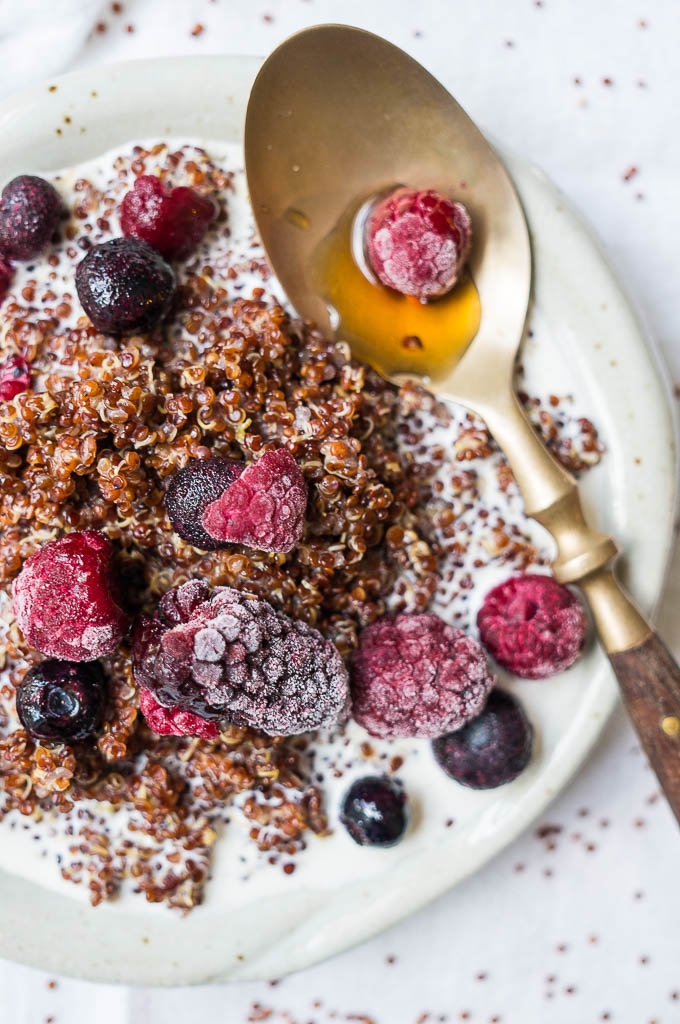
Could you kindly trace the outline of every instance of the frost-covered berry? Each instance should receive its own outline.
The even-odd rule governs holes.
[[[461,630],[447,624],[435,614],[386,615],[363,630],[351,663],[352,715],[371,735],[384,738],[403,737],[433,738],[460,727],[480,712],[494,683],[485,654],[479,644]]]
[[[498,664],[508,671],[523,678],[542,679],[563,671],[575,662],[583,649],[587,633],[587,622],[583,606],[574,593],[548,576],[535,574],[511,577],[491,590],[486,596],[477,617],[477,622],[481,641]]]
[[[365,245],[370,266],[383,284],[403,294],[425,299],[435,298],[446,293],[454,286],[469,255],[472,237],[470,216],[462,204],[453,202],[435,190],[416,191],[401,186],[376,204],[368,217],[365,233]]]
[[[4,187],[0,200],[0,251],[6,257],[25,261],[34,258],[48,245],[58,224],[61,208],[61,201],[58,193],[50,183],[39,177],[30,175],[22,175],[15,178]]]
[[[262,551],[287,553],[296,546],[302,534],[308,496],[306,484],[296,461],[286,449],[267,452],[256,462],[247,467],[235,482],[218,498],[206,507],[201,525],[213,539],[222,543],[239,543]]]
[[[14,584],[14,611],[17,622],[27,642],[47,657],[76,661],[91,661],[112,653],[119,645],[126,631],[127,618],[118,601],[116,582],[113,572],[113,554],[110,542],[101,532],[89,530],[71,533],[41,548],[25,562]]]
[[[165,506],[174,531],[183,539],[198,549],[206,551],[223,547],[226,543],[210,535],[203,525],[203,516],[207,508],[224,494],[227,489],[238,479],[244,468],[242,463],[223,457],[210,457],[205,459],[191,461],[172,476],[165,497]]]
[[[405,833],[408,823],[408,806],[404,790],[398,783],[386,777],[364,777],[354,782],[344,798],[339,819],[353,840],[360,845],[367,845],[386,848],[392,846],[399,842]]]
[[[461,784],[476,789],[490,789],[512,781],[521,773],[530,761],[532,752],[533,730],[520,703],[511,694],[495,689],[490,695],[485,708],[478,717],[459,730],[435,739],[432,745],[436,760],[446,773]]]
[[[27,390],[30,385],[30,372],[29,365],[23,356],[16,355],[11,357],[0,365],[0,400],[6,402]]]
[[[141,689],[140,694],[140,708],[147,724],[152,731],[158,735],[196,736],[209,740],[217,740],[219,733],[216,722],[208,721],[191,712],[174,707],[165,707],[159,704],[149,690]]]
[[[11,263],[0,255],[0,303],[1,303],[10,287],[13,277],[14,272]]]
[[[27,672],[16,691],[16,706],[18,716],[23,726],[35,738],[56,741],[68,741],[84,739],[95,732],[101,723],[107,699],[107,684],[99,662],[78,663],[50,659],[42,662]]]
[[[137,178],[132,190],[122,200],[120,218],[122,231],[125,236],[144,240],[168,260],[184,258],[200,241],[217,214],[217,205],[210,197],[204,196],[189,187],[165,188],[159,178],[153,175],[144,175]]]
[[[337,649],[316,630],[275,610],[270,604],[227,587],[210,588],[201,580],[192,580],[164,595],[153,618],[142,616],[138,622],[133,637],[133,667],[137,684],[151,691],[156,701],[165,707],[190,711],[203,718],[253,727],[271,735],[299,734],[346,718],[349,701],[347,673]]]
[[[102,332],[117,335],[148,331],[166,315],[170,307],[175,287],[175,278],[173,270],[157,251],[143,241],[131,238],[117,238],[92,247],[76,269],[76,288],[81,305],[96,329]]]

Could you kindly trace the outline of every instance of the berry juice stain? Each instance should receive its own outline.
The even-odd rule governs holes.
[[[331,322],[338,338],[349,344],[355,357],[370,364],[382,374],[388,376],[415,375],[437,381],[452,371],[477,333],[481,318],[481,305],[478,291],[466,267],[451,291],[439,298],[427,301],[401,294],[381,284],[372,273],[364,252],[364,229],[374,197],[364,202],[354,204],[345,211],[334,228],[321,242],[312,256],[313,276],[316,286],[329,306]]]

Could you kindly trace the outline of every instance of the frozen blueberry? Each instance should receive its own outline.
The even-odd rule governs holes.
[[[35,738],[65,742],[83,739],[93,734],[100,725],[107,698],[107,687],[104,675],[98,662],[78,663],[51,659],[43,661],[29,671],[16,689],[16,705],[19,718],[26,730]]]
[[[462,728],[434,740],[432,745],[435,758],[445,773],[463,785],[476,789],[491,789],[512,781],[521,773],[530,761],[532,752],[533,730],[520,703],[509,693],[497,689],[492,691],[484,710],[479,716]]]
[[[203,524],[203,516],[207,508],[221,497],[243,471],[243,465],[235,460],[222,457],[211,457],[203,460],[193,460],[175,473],[170,481],[165,498],[165,506],[174,531],[188,543],[201,550],[214,550],[224,547],[226,542],[209,535]]]
[[[4,256],[21,260],[28,260],[38,255],[49,243],[60,218],[61,202],[59,195],[51,184],[39,177],[28,175],[21,175],[8,183],[3,190],[0,202],[0,251]]]
[[[111,334],[120,335],[148,331],[168,313],[175,287],[175,278],[173,270],[160,254],[145,242],[134,238],[117,238],[91,248],[76,270],[76,289],[83,308],[97,330]]]
[[[383,847],[390,847],[399,842],[405,833],[408,823],[408,807],[405,792],[396,782],[385,777],[376,777],[366,776],[353,783],[344,798],[340,815],[340,820],[356,844]]]

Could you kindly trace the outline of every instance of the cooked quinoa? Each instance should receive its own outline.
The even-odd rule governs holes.
[[[484,507],[476,483],[475,463],[498,453],[482,423],[470,416],[460,418],[450,452],[428,443],[427,421],[449,422],[448,410],[414,385],[398,390],[352,358],[346,345],[327,341],[313,326],[293,319],[268,294],[269,270],[254,239],[247,260],[229,249],[229,201],[232,177],[195,146],[172,151],[160,145],[119,156],[105,191],[81,178],[70,191],[70,212],[47,259],[51,271],[33,277],[29,266],[1,309],[0,362],[20,352],[30,364],[33,388],[0,405],[0,575],[5,668],[1,697],[0,784],[4,791],[3,816],[16,809],[36,822],[50,808],[70,814],[73,860],[61,868],[63,876],[88,887],[93,904],[114,896],[126,877],[149,899],[188,909],[201,899],[212,847],[234,797],[251,824],[251,839],[272,857],[299,852],[309,831],[322,835],[328,827],[320,788],[311,782],[308,753],[313,737],[275,739],[230,726],[217,741],[152,735],[141,717],[127,646],[103,661],[112,697],[99,738],[72,745],[41,744],[17,726],[13,688],[40,656],[26,646],[11,616],[10,586],[28,555],[66,531],[94,528],[104,531],[115,547],[127,610],[152,612],[160,594],[194,576],[247,591],[321,630],[347,657],[362,627],[391,609],[424,610],[443,582],[472,586],[457,574],[467,535],[460,522],[461,507],[489,520],[486,556],[524,568],[541,558],[524,534]],[[98,333],[80,311],[73,285],[73,270],[88,248],[117,234],[116,207],[137,176],[146,171],[213,195],[222,209],[211,238],[180,268],[175,307],[166,325],[146,336],[115,339]],[[233,547],[205,554],[189,546],[173,533],[162,502],[170,477],[190,460],[217,454],[249,461],[264,450],[285,445],[294,456],[308,484],[310,499],[303,540],[289,556]],[[576,472],[598,461],[602,447],[590,420],[569,421],[559,398],[546,404],[526,398],[532,417],[561,461]],[[121,807],[131,815],[124,839],[113,839],[106,828],[106,814]],[[456,499],[443,496],[441,473],[450,470]],[[506,464],[498,462],[501,488],[515,487]],[[240,282],[246,272],[262,283],[245,295]]]

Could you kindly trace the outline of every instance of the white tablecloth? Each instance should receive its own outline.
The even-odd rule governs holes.
[[[254,984],[171,991],[133,990],[57,979],[11,964],[0,964],[0,1024],[92,1024],[159,1024],[187,1019],[234,1024],[265,1019],[272,1024],[372,1021],[376,1024],[432,1024],[437,1021],[576,1024],[608,1020],[625,1024],[664,1024],[680,1020],[680,898],[676,879],[680,844],[675,826],[621,711],[608,726],[597,753],[540,822],[478,874],[427,909],[358,949],[274,985]],[[343,21],[378,31],[412,53],[452,90],[474,119],[505,143],[540,164],[590,219],[663,350],[673,379],[680,380],[680,205],[677,186],[680,145],[678,129],[680,17],[676,0],[297,0],[124,0],[122,6],[93,0],[0,0],[0,88],[3,93],[61,70],[128,58],[185,53],[265,53],[293,30],[322,21]],[[673,569],[659,622],[670,644],[680,654],[680,633],[675,614],[680,582],[679,561]]]

